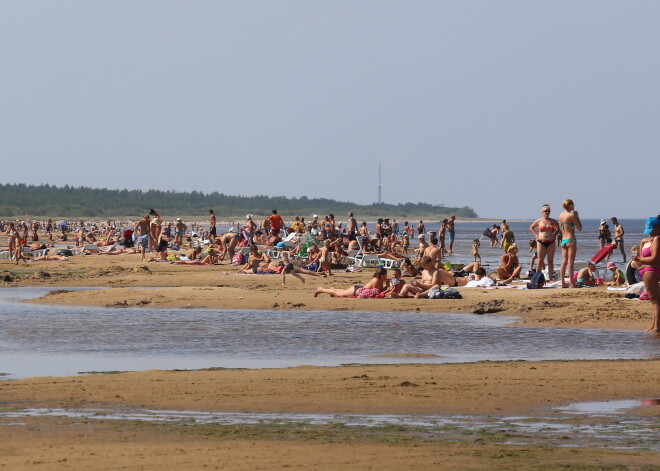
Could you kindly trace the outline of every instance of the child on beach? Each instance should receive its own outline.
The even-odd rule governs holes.
[[[530,273],[532,273],[536,271],[534,267],[536,261],[538,257],[537,247],[537,243],[536,239],[530,239],[529,241],[529,245],[528,252],[533,252],[532,259],[531,257],[530,264]],[[543,266],[540,268],[543,269]]]
[[[474,238],[476,239],[473,239],[472,248],[470,254],[471,255],[473,255],[473,261],[481,263],[481,257],[479,253],[480,241],[478,238]]]
[[[611,271],[613,276],[612,280],[610,284],[616,286],[621,286],[625,284],[626,280],[625,274],[620,270],[614,262],[608,262],[607,265],[607,270]]]
[[[403,254],[407,254],[410,246],[410,238],[408,232],[404,230],[404,231],[401,235],[401,239]]]

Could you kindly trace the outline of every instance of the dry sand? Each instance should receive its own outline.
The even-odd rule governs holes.
[[[282,369],[179,372],[159,371],[59,378],[38,378],[0,382],[0,403],[6,407],[119,408],[124,407],[252,412],[306,412],[392,414],[547,414],[549,406],[579,401],[658,397],[659,360],[633,361],[511,362],[446,365],[392,365],[325,368],[305,367]],[[326,434],[317,430],[301,435],[238,427],[196,427],[48,418],[0,420],[0,465],[10,469],[279,469],[566,469],[566,465],[589,469],[656,469],[660,456],[656,452],[546,446],[499,445],[483,439],[450,441],[415,438]],[[313,297],[318,284],[342,287],[367,281],[371,273],[340,273],[328,279],[308,278],[306,285],[289,276],[284,288],[278,275],[235,275],[235,266],[177,266],[167,263],[140,263],[138,255],[72,257],[69,262],[34,262],[23,268],[0,260],[0,269],[14,272],[0,274],[0,286],[102,287],[94,292],[55,292],[33,302],[103,306],[182,307],[308,310],[360,310],[480,313],[516,315],[523,324],[644,330],[651,323],[650,303],[624,300],[621,292],[609,292],[602,288],[570,290],[462,289],[463,300],[368,300]],[[658,405],[638,412],[657,421]],[[130,287],[159,287],[143,290]]]

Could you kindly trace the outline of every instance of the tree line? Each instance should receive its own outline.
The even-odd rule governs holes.
[[[352,202],[321,198],[270,196],[265,195],[247,196],[234,196],[221,193],[185,192],[153,190],[127,190],[66,186],[60,187],[46,184],[30,185],[20,184],[0,184],[0,217],[11,218],[26,216],[47,217],[92,217],[109,218],[122,216],[138,218],[153,208],[163,215],[207,216],[210,208],[222,219],[244,217],[246,213],[266,215],[276,208],[281,215],[299,215],[308,217],[312,214],[324,215],[330,213],[343,215],[352,210],[359,218],[376,217],[414,218],[419,217],[441,219],[452,214],[464,218],[479,217],[471,207],[448,207],[419,202],[413,203],[359,205]]]

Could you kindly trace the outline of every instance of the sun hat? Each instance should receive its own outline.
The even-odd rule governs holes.
[[[317,214],[313,214],[313,218],[318,218],[318,215]]]
[[[424,234],[419,234],[418,237],[419,239],[423,239],[425,237]]]
[[[276,248],[278,249],[282,249],[286,248],[286,244],[283,242],[279,242],[276,244]]]
[[[660,225],[660,219],[657,217],[650,217],[646,219],[646,224],[644,232],[646,234],[650,234],[656,226]]]
[[[605,219],[601,219],[600,223],[602,224],[606,224],[606,220]]]
[[[608,262],[606,266],[608,270],[610,270],[616,268],[616,264],[613,262]]]
[[[180,218],[175,219],[178,221],[179,221],[183,220]]]

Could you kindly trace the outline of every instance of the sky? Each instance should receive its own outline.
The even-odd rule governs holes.
[[[324,197],[370,205],[378,200],[378,166],[382,165],[382,202],[391,203],[417,202],[472,207],[482,218],[536,218],[545,202],[558,214],[562,200],[572,197],[582,217],[644,217],[660,213],[658,140],[660,136],[660,52],[660,1],[508,1],[504,0],[408,1],[168,1],[0,1],[0,159],[3,169],[0,182],[138,189],[217,192],[225,194]]]

